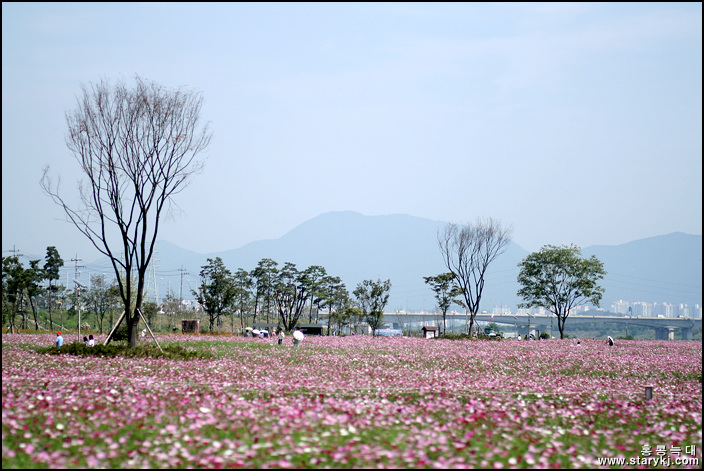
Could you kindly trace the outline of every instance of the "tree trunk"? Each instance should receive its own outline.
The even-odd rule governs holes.
[[[37,314],[36,308],[33,303],[31,296],[29,299],[31,308],[32,309],[35,325],[35,330],[38,331],[39,329]]]
[[[54,330],[52,316],[52,301],[51,297],[52,289],[51,283],[49,283],[49,290],[48,294],[49,300],[49,305],[48,307],[50,324],[50,328],[52,331]]]
[[[128,331],[129,343],[131,348],[135,348],[138,344],[138,327],[139,317],[135,308],[135,312],[131,316],[127,316],[128,327]]]
[[[559,315],[557,316],[558,320],[558,329],[560,333],[560,339],[564,339],[564,329],[565,319],[563,316]]]

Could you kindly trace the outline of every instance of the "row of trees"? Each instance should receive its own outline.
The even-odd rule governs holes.
[[[492,219],[478,220],[476,224],[460,225],[450,224],[438,234],[438,244],[448,273],[423,278],[434,292],[443,318],[443,331],[446,331],[446,314],[452,304],[457,304],[466,309],[469,315],[468,332],[472,332],[485,284],[485,274],[490,264],[505,251],[511,239],[511,228],[502,227],[500,223]],[[561,246],[545,245],[540,251],[532,253],[519,263],[520,271],[517,279],[521,287],[517,293],[523,300],[518,307],[543,307],[556,316],[561,338],[564,338],[565,321],[575,307],[589,303],[598,306],[603,294],[603,288],[597,283],[606,273],[602,263],[594,256],[587,259],[582,258],[580,248],[573,245]]]
[[[200,272],[201,282],[197,289],[192,291],[198,302],[208,317],[210,331],[220,328],[225,317],[230,315],[233,333],[238,323],[240,332],[251,322],[275,323],[287,330],[293,330],[307,314],[308,322],[319,321],[319,312],[324,309],[328,310],[327,321],[328,332],[333,328],[341,330],[348,325],[354,329],[362,320],[370,326],[374,336],[383,323],[383,310],[388,301],[391,285],[390,280],[382,281],[365,280],[357,285],[352,298],[339,277],[328,275],[324,267],[315,264],[301,271],[290,261],[280,267],[276,261],[266,258],[261,260],[255,268],[249,272],[240,268],[233,274],[224,264],[220,257],[208,260]]]
[[[39,329],[38,312],[38,300],[45,294],[48,298],[49,325],[53,331],[54,325],[52,314],[53,303],[52,297],[57,300],[57,294],[65,288],[54,283],[59,279],[59,270],[64,263],[55,247],[50,245],[47,249],[44,265],[40,265],[41,260],[31,260],[28,268],[24,267],[17,256],[2,257],[2,309],[3,325],[8,325],[9,331],[14,332],[18,329],[17,322],[18,314],[21,318],[20,328],[27,328],[26,303],[30,306],[36,330]],[[43,286],[44,282],[48,283],[47,287]]]
[[[91,275],[89,286],[84,288],[78,285],[73,290],[58,283],[59,271],[64,262],[55,246],[49,246],[43,264],[38,260],[30,260],[28,267],[24,266],[17,256],[2,257],[2,324],[7,327],[9,332],[15,332],[19,329],[29,329],[32,322],[35,330],[46,329],[63,329],[65,320],[74,319],[80,309],[84,313],[81,324],[90,322],[101,334],[112,327],[115,317],[124,310],[119,283],[115,280],[108,282],[103,274]],[[160,309],[166,314],[170,328],[174,326],[177,317],[181,310],[180,301],[173,293],[168,293],[160,307],[155,303],[147,301],[143,304],[143,314],[150,324],[154,321]],[[46,318],[42,318],[41,310],[45,311]],[[55,318],[57,311],[59,318]]]
[[[181,89],[168,89],[156,83],[145,81],[138,76],[132,89],[122,82],[112,85],[106,80],[84,87],[76,109],[66,114],[68,130],[65,141],[87,179],[79,185],[80,202],[73,206],[60,194],[58,185],[51,178],[46,167],[40,185],[65,212],[67,217],[94,246],[111,261],[120,293],[131,346],[136,346],[138,326],[144,310],[147,268],[153,254],[162,214],[174,205],[173,198],[203,166],[198,157],[209,145],[212,135],[207,124],[201,126],[200,115],[203,99],[199,92]],[[444,261],[466,309],[470,314],[470,332],[479,308],[487,269],[490,263],[504,251],[510,240],[511,230],[490,220],[476,225],[461,226],[450,224],[438,239]],[[598,264],[592,264],[569,274],[557,272],[544,263],[566,263],[555,250],[543,257],[535,256],[523,268],[519,280],[526,283],[519,293],[527,304],[545,304],[559,316],[565,316],[579,294],[599,300],[600,290],[584,277],[600,275]],[[291,264],[286,264],[269,285],[266,302],[275,306],[281,321],[288,329],[300,318],[306,305],[315,304],[316,294],[308,277],[320,278],[308,270],[300,272]],[[238,291],[230,288],[223,271],[214,261],[209,261],[210,267],[201,274],[205,282],[198,291],[202,304],[211,314],[211,328],[238,297]],[[374,290],[369,286],[361,286],[379,298],[374,301],[360,297],[360,308],[373,326],[389,286]],[[11,305],[17,304],[17,293],[33,289],[31,282],[26,282],[7,299]],[[430,285],[442,292],[442,280],[433,280]],[[551,295],[545,281],[562,290]],[[262,296],[257,291],[254,296],[255,307]],[[247,278],[239,271],[237,278]],[[8,271],[14,268],[9,260]]]
[[[201,286],[192,292],[209,318],[209,330],[221,328],[226,315],[231,315],[233,332],[237,323],[241,332],[250,321],[276,322],[290,331],[307,312],[309,322],[318,321],[320,310],[328,308],[328,330],[366,322],[375,334],[383,322],[383,312],[389,298],[390,280],[365,280],[354,290],[352,299],[339,277],[328,276],[324,267],[314,265],[300,272],[293,263],[287,263],[281,268],[271,259],[262,259],[251,273],[239,268],[233,276],[220,259],[209,259],[201,271]],[[112,325],[113,314],[122,308],[118,282],[107,284],[104,275],[91,276],[90,289],[72,291],[56,283],[59,278],[59,269],[64,263],[55,247],[47,247],[44,264],[40,267],[40,260],[31,260],[28,268],[24,267],[16,256],[3,257],[2,272],[3,325],[8,325],[10,332],[28,328],[27,304],[31,308],[35,329],[39,329],[38,307],[44,307],[48,312],[48,327],[54,330],[53,307],[59,305],[60,320],[56,325],[63,325],[64,312],[72,318],[79,307],[94,316],[96,326],[102,334],[107,314]],[[577,246],[547,246],[530,255],[520,263],[519,281],[521,288],[518,294],[525,300],[520,307],[542,306],[557,316],[559,333],[564,337],[565,321],[574,307],[589,302],[597,306],[604,290],[596,283],[605,273],[603,266],[595,257],[583,259]],[[477,223],[473,230],[449,226],[439,239],[441,248],[475,246],[472,250],[450,253],[448,259],[458,261],[449,268],[463,267],[464,271],[449,272],[423,278],[435,293],[443,319],[443,331],[446,331],[446,313],[456,303],[469,311],[471,331],[483,289],[483,277],[489,262],[501,253],[501,241],[508,240],[501,236],[492,244],[493,237],[485,234],[502,234],[495,228],[486,231],[486,226],[497,225],[493,221]],[[151,302],[144,302],[143,313],[150,325],[161,308],[166,315],[172,328],[181,309],[179,300],[170,292],[161,307]],[[448,242],[448,238],[464,238],[464,241]],[[473,276],[471,284],[466,281],[469,274]],[[468,241],[473,234],[475,242]]]

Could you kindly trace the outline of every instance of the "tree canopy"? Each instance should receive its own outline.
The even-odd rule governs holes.
[[[365,321],[371,327],[373,336],[375,336],[377,331],[381,326],[383,321],[384,309],[388,302],[391,285],[390,279],[382,282],[379,278],[376,282],[372,280],[365,280],[357,285],[353,293],[356,298]]]
[[[455,275],[452,273],[443,273],[435,276],[424,277],[425,283],[429,285],[434,292],[438,305],[443,317],[443,334],[446,333],[446,318],[447,312],[452,304],[465,305],[458,297],[463,293],[457,284]]]
[[[524,300],[518,307],[542,307],[556,315],[561,338],[564,338],[564,324],[572,309],[580,305],[590,303],[598,307],[604,291],[598,282],[606,273],[602,263],[594,255],[587,259],[581,257],[581,249],[576,246],[559,246],[545,245],[540,251],[532,253],[519,264],[520,270],[517,280],[521,286],[517,294]]]

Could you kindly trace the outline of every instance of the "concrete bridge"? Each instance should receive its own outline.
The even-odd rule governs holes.
[[[656,340],[674,340],[675,329],[681,329],[685,340],[691,340],[694,327],[702,328],[702,319],[690,318],[633,317],[613,316],[606,315],[602,316],[589,316],[570,315],[566,322],[571,326],[590,323],[618,324],[627,326],[641,326],[654,328]],[[481,322],[491,322],[516,326],[519,335],[547,331],[551,331],[551,322],[555,326],[553,330],[557,330],[556,316],[549,314],[489,314],[477,314],[474,319]],[[438,313],[384,313],[384,322],[396,322],[400,324],[417,324],[419,329],[422,326],[436,325],[438,321],[442,322],[442,315]],[[470,317],[463,313],[461,314],[447,313],[448,325],[463,325]]]

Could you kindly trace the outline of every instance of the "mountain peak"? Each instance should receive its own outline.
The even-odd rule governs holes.
[[[278,239],[252,242],[240,248],[206,255],[198,255],[188,251],[180,251],[172,244],[159,246],[162,269],[176,269],[182,264],[192,274],[198,273],[208,258],[220,256],[227,267],[233,272],[240,268],[251,272],[262,258],[270,258],[281,266],[287,262],[295,263],[300,270],[312,265],[322,265],[330,276],[340,276],[349,291],[353,291],[358,283],[366,279],[390,279],[392,284],[387,310],[434,311],[436,303],[432,292],[424,282],[423,277],[446,272],[437,243],[437,232],[448,223],[402,214],[367,216],[355,211],[334,211],[319,215],[301,224]],[[596,255],[604,264],[607,274],[602,282],[605,289],[602,307],[606,308],[619,299],[635,301],[701,304],[701,250],[702,236],[675,233],[643,239],[616,246],[593,246],[582,249],[583,256]],[[518,263],[529,253],[514,243],[489,267],[480,309],[489,311],[495,306],[507,306],[513,310],[518,302]],[[174,266],[165,267],[164,260],[171,260]]]

